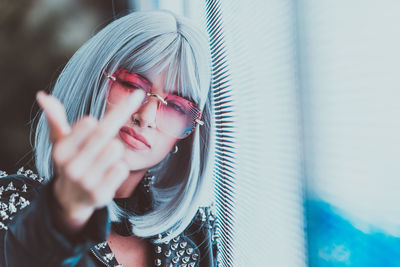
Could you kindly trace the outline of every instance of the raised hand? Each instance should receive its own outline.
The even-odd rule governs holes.
[[[119,129],[138,108],[144,96],[140,89],[130,97],[124,99],[109,112],[100,121],[88,116],[79,120],[71,127],[68,123],[63,105],[55,98],[42,92],[37,93],[37,100],[46,115],[50,131],[50,138],[53,145],[52,156],[55,166],[57,175],[53,189],[54,194],[62,208],[61,215],[70,231],[75,232],[82,228],[96,209],[104,206],[111,201],[117,189],[130,173],[122,159],[124,151],[123,144],[115,137]]]

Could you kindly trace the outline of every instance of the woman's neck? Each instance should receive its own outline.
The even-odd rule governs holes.
[[[144,170],[132,171],[131,171],[128,177],[120,186],[117,190],[114,196],[114,198],[126,198],[130,197],[143,177],[147,171],[147,169],[142,169]]]

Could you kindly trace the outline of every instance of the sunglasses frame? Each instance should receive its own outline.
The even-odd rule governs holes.
[[[125,69],[117,69],[119,70],[115,71],[114,75],[110,75],[108,72],[104,71],[103,72],[106,78],[113,82],[118,82],[118,78],[114,76],[116,72],[117,74],[122,71],[133,74],[137,75],[139,75],[135,73],[127,70]],[[199,106],[191,101],[190,100],[191,103],[199,112],[198,118],[194,119],[194,123],[202,126],[204,123],[201,119],[201,109],[198,107]],[[163,98],[160,95],[149,92],[146,92],[147,97],[156,97],[162,104],[167,105],[168,105],[168,102]],[[191,131],[184,134],[183,137],[180,138],[175,136],[177,138],[181,139],[185,138],[191,134],[194,130],[196,127],[195,125],[191,130]]]

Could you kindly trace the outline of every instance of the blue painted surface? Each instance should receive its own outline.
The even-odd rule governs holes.
[[[368,234],[361,231],[354,227],[347,219],[335,212],[335,208],[328,203],[317,200],[309,200],[306,204],[307,227],[309,262],[309,266],[314,267],[320,266],[325,267],[360,266],[377,266],[381,267],[392,266],[400,266],[400,239],[396,237],[386,234],[382,231]]]

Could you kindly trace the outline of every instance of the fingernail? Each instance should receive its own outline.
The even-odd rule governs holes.
[[[46,94],[42,91],[38,91],[40,92],[37,92],[36,97],[37,103],[38,101],[39,106],[43,108],[43,103],[45,95]]]
[[[43,94],[43,91],[39,91],[36,93],[36,97],[37,99],[43,96],[44,92]]]
[[[47,95],[44,91],[40,90],[42,91],[38,91],[36,95],[36,99],[39,100],[37,99],[41,99]]]

